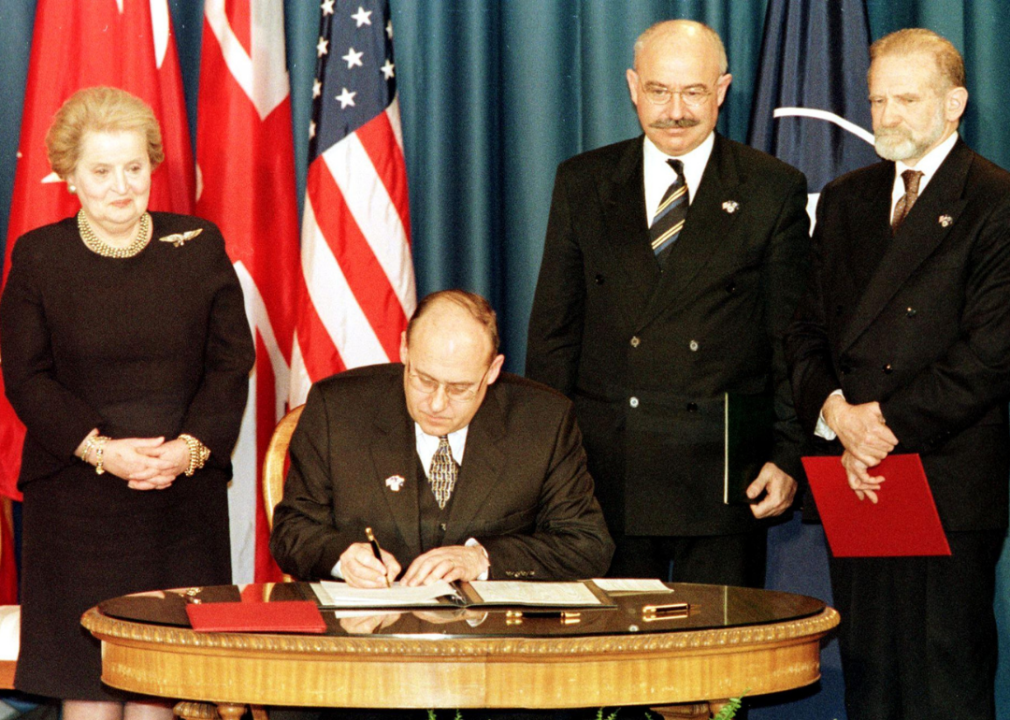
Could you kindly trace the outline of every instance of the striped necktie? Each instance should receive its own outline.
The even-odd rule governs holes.
[[[677,239],[684,225],[689,204],[689,193],[684,176],[682,160],[671,159],[667,161],[676,174],[676,178],[665,193],[653,219],[650,229],[651,245],[657,259],[662,267],[673,244]]]
[[[444,509],[453,491],[458,476],[459,466],[452,457],[451,447],[448,442],[447,436],[440,436],[439,445],[433,457],[429,474],[429,482],[440,509]]]

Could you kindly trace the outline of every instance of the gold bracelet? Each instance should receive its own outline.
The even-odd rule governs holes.
[[[203,468],[212,452],[205,445],[192,435],[184,433],[178,437],[184,440],[187,446],[189,454],[189,464],[184,474],[188,477],[192,477],[196,471]]]
[[[104,457],[105,447],[111,438],[106,436],[99,436],[94,437],[96,452],[96,456],[95,471],[97,475],[101,475],[105,473],[104,464]]]
[[[88,456],[90,452],[96,445],[95,438],[98,436],[88,436],[84,442],[84,447],[80,456],[80,458],[83,462],[88,463]]]

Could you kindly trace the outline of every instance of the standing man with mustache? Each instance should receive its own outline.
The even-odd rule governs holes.
[[[803,290],[809,244],[805,177],[772,157],[717,135],[714,125],[732,79],[722,41],[712,29],[694,21],[676,20],[653,25],[638,38],[626,82],[645,135],[573,157],[558,168],[540,275],[530,322],[526,371],[529,377],[555,387],[573,399],[601,505],[618,546],[610,574],[750,586],[764,585],[767,518],[786,512],[794,498],[801,432],[793,411],[780,339]],[[727,392],[732,406],[753,409],[743,434],[764,438],[749,467],[739,472],[739,504],[724,504],[724,424]]]
[[[808,431],[831,443],[823,451],[840,455],[851,489],[865,502],[887,502],[890,490],[873,468],[890,453],[919,453],[953,554],[948,557],[876,558],[830,558],[834,602],[841,612],[840,643],[849,720],[992,720],[995,716],[994,685],[997,657],[997,633],[993,608],[996,568],[1007,527],[1010,463],[1010,174],[973,152],[957,135],[968,98],[963,59],[951,42],[926,29],[904,29],[880,39],[870,48],[869,97],[877,152],[885,161],[840,177],[825,187],[819,202],[812,281],[788,332],[787,346],[798,413]]]

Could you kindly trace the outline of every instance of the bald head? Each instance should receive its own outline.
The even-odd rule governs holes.
[[[711,27],[696,21],[679,19],[659,22],[646,29],[637,39],[634,45],[635,70],[639,69],[639,58],[643,50],[653,42],[663,46],[671,46],[671,51],[675,52],[680,49],[685,52],[711,54],[721,75],[728,71],[728,58],[723,44],[718,34]]]
[[[408,412],[423,431],[431,435],[445,435],[468,425],[483,401],[489,385],[497,379],[505,357],[497,353],[497,327],[494,312],[482,297],[459,290],[450,290],[428,296],[421,301],[401,339],[400,357],[405,367],[404,385]]]

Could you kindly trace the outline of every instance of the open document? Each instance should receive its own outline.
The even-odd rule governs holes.
[[[582,582],[549,582],[475,581],[471,583],[449,583],[441,581],[428,586],[408,587],[396,583],[390,588],[366,589],[350,587],[342,582],[323,581],[311,584],[320,606],[327,608],[398,608],[451,606],[462,607],[501,606],[536,607],[609,607],[613,605],[604,593]]]

